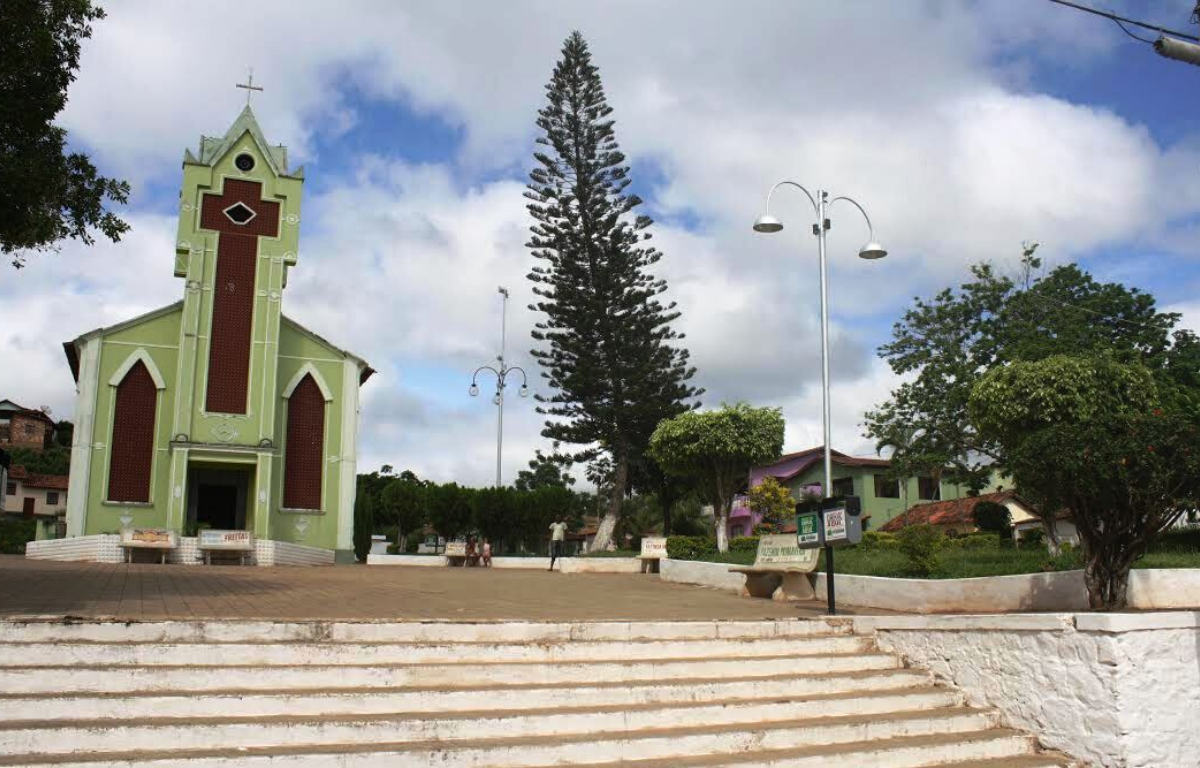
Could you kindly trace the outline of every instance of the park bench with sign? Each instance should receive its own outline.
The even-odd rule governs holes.
[[[119,545],[124,551],[126,563],[133,562],[134,551],[139,549],[155,551],[159,553],[161,563],[165,564],[169,552],[177,547],[177,537],[175,532],[170,530],[139,528],[129,528],[121,530]]]
[[[659,573],[659,565],[661,560],[667,557],[666,537],[643,537],[641,541],[641,551],[639,557],[643,573]]]
[[[798,544],[796,534],[777,534],[760,537],[754,565],[729,568],[730,572],[743,573],[747,579],[742,592],[744,596],[771,598],[778,601],[791,600],[809,600],[815,597],[811,575],[815,571],[818,560],[818,551],[814,549],[802,549]]]
[[[240,565],[245,565],[248,556],[252,555],[254,548],[254,537],[249,531],[241,530],[225,530],[203,529],[198,532],[197,545],[203,556],[206,565],[211,565],[215,556],[219,558],[228,557],[237,557]]]

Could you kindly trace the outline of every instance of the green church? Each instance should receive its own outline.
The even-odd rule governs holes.
[[[322,562],[352,558],[352,517],[356,479],[356,440],[360,386],[374,373],[364,360],[337,347],[283,314],[282,305],[289,272],[298,262],[303,168],[288,169],[286,147],[268,144],[248,105],[222,138],[202,137],[197,154],[185,151],[173,274],[182,280],[182,300],[121,323],[86,333],[63,345],[77,385],[75,446],[72,452],[66,545],[74,537],[107,537],[132,528],[169,530],[182,539],[201,529],[250,532],[260,548],[265,541],[296,555],[294,561]]]

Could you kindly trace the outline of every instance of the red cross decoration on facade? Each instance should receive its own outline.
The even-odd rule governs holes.
[[[280,203],[261,199],[262,185],[258,182],[226,178],[222,194],[203,194],[201,208],[201,228],[219,233],[216,260],[205,411],[216,413],[245,414],[247,410],[252,329],[259,237],[278,237]]]

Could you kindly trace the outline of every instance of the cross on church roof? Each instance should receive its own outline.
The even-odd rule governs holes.
[[[247,89],[247,105],[249,106],[253,90],[261,92],[264,90],[261,86],[253,86],[253,71],[251,67],[248,72],[248,82],[245,84],[236,84],[237,88]]]

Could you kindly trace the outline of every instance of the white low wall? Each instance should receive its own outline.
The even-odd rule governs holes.
[[[745,574],[730,572],[731,564],[664,559],[659,564],[661,580],[702,586],[740,593],[745,583]]]
[[[1195,768],[1200,762],[1200,728],[1196,720],[1200,707],[1200,612],[1168,612],[1148,614],[1041,614],[1035,615],[854,617],[855,632],[875,634],[882,649],[904,655],[913,665],[929,669],[939,678],[964,690],[973,705],[995,707],[1014,725],[1035,732],[1046,745],[1107,768]]]
[[[640,558],[574,557],[558,558],[554,568],[564,573],[639,573],[643,570]],[[448,567],[445,556],[411,555],[382,555],[368,554],[367,565],[413,566],[420,567]],[[549,570],[551,560],[547,557],[493,557],[492,568],[503,569]]]
[[[27,542],[25,558],[30,559],[83,562],[121,563],[125,561],[125,552],[119,545],[120,538],[116,533]],[[272,540],[256,540],[251,562],[260,566],[321,566],[334,564],[335,552],[331,550]],[[194,537],[181,537],[176,548],[167,552],[167,563],[183,565],[203,565],[203,556]],[[142,560],[157,558],[158,553],[143,550],[138,557]]]

